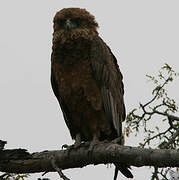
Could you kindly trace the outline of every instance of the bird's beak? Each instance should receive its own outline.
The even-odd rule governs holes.
[[[67,19],[65,23],[65,29],[69,31],[69,30],[73,28],[73,23],[69,20],[71,19]]]

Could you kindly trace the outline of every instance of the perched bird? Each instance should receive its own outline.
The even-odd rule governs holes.
[[[100,37],[97,32],[98,24],[95,20],[94,16],[84,9],[78,8],[65,8],[56,13],[54,20],[54,25],[53,42],[51,60],[51,82],[53,91],[59,102],[67,126],[73,139],[75,140],[74,147],[78,147],[82,141],[85,142],[90,140],[92,146],[100,141],[106,140],[110,141],[122,137],[122,121],[124,121],[126,115],[123,94],[124,96],[124,89],[122,80],[123,78],[116,60],[110,49]],[[133,176],[126,166],[116,164],[115,177],[116,180],[118,169],[127,177],[132,178]]]

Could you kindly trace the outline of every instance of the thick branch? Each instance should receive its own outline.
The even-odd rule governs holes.
[[[68,151],[69,150],[46,151],[38,153],[34,153],[26,158],[19,160],[15,158],[9,158],[9,160],[2,158],[0,153],[0,171],[14,173],[31,173],[48,171],[50,172],[55,171],[53,167],[53,162],[61,169],[77,168],[92,164],[96,165],[99,164],[104,164],[118,162],[129,165],[138,167],[145,166],[171,167],[179,167],[179,151],[175,150],[159,149],[147,149],[134,147],[122,146],[117,144],[111,143],[100,143],[94,147],[93,152],[89,152],[88,147],[83,146],[75,150],[75,149]]]

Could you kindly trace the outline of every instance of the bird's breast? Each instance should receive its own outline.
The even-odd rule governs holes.
[[[94,109],[98,110],[102,108],[102,104],[101,95],[99,88],[96,81],[93,77],[93,74],[90,63],[88,60],[79,60],[74,63],[71,63],[70,60],[63,63],[56,63],[56,65],[54,65],[56,76],[57,81],[58,79],[58,90],[60,94],[66,102],[68,105],[70,102],[76,105],[79,103],[80,99],[85,99],[86,103],[90,103]]]

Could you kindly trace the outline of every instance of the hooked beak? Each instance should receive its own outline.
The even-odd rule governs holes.
[[[65,23],[65,28],[67,31],[71,30],[71,29],[76,27],[76,25],[69,19],[67,19]]]

